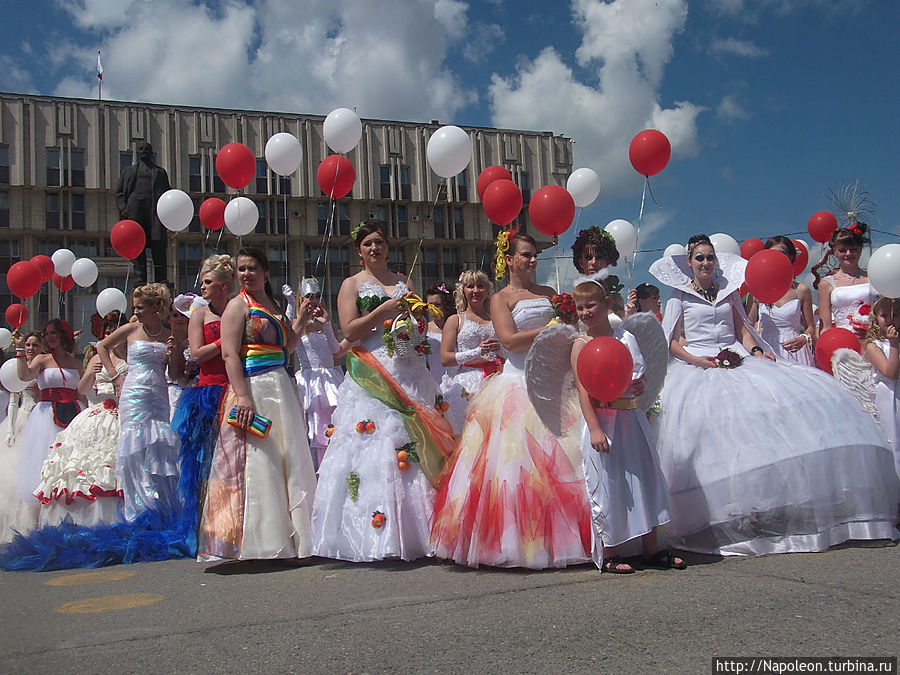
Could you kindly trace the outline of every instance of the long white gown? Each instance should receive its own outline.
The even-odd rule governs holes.
[[[314,468],[318,469],[328,445],[327,429],[332,420],[332,415],[338,401],[338,389],[344,377],[342,369],[334,364],[334,355],[340,348],[334,336],[332,325],[329,321],[318,331],[312,331],[303,335],[295,351],[298,362],[298,369],[295,374],[299,397],[305,410],[308,438]]]
[[[802,324],[802,304],[800,298],[794,298],[780,306],[760,303],[759,307],[760,325],[761,336],[770,347],[777,358],[790,362],[811,366],[815,365],[812,350],[808,343],[795,352],[790,352],[781,344],[799,336],[805,331]]]
[[[898,380],[887,378],[875,369],[874,375],[875,385],[875,403],[877,411],[879,424],[890,442],[895,458],[895,464],[899,476],[900,474],[900,397],[900,388],[898,388]],[[890,346],[888,340],[877,340],[875,343],[887,357],[890,352]]]
[[[0,465],[3,469],[0,473],[0,544],[11,542],[13,535],[12,526],[22,527],[22,523],[26,524],[25,529],[36,524],[38,505],[35,500],[20,495],[17,484],[20,446],[16,442],[20,437],[30,414],[37,402],[38,389],[35,381],[21,392],[11,394],[7,414],[0,426]]]
[[[339,389],[339,403],[332,417],[335,430],[320,468],[313,512],[313,553],[319,556],[359,562],[395,558],[410,560],[433,554],[429,534],[435,491],[421,467],[414,462],[407,470],[400,470],[397,453],[412,440],[401,414],[364,389],[352,376],[348,364],[348,373]],[[435,380],[427,369],[424,354],[417,352],[404,356],[389,357],[381,335],[381,326],[377,326],[359,342],[359,346],[370,353],[412,400],[432,410],[438,390]],[[388,297],[379,285],[367,281],[360,284],[358,291],[361,307],[372,299]],[[365,420],[375,423],[375,433],[359,433],[356,429],[358,423]],[[392,295],[398,297],[409,291],[401,281]],[[376,513],[383,514],[383,525],[377,528],[373,522]]]
[[[474,367],[464,364],[446,369],[440,386],[441,394],[450,407],[443,415],[450,421],[455,435],[461,434],[469,402],[479,392],[486,377],[496,371],[495,364],[488,360],[490,355],[484,356],[479,353],[467,359],[467,363],[488,363],[489,367]],[[478,349],[480,344],[494,335],[491,322],[483,324],[466,319],[466,312],[459,314],[461,324],[457,336],[457,353]]]
[[[719,254],[721,291],[712,303],[690,289],[685,256],[662,258],[649,269],[661,282],[675,288],[665,310],[664,329],[668,339],[683,328],[687,351],[696,356],[714,356],[725,347],[745,356],[740,367],[702,369],[672,357],[662,394],[658,452],[669,489],[672,520],[666,529],[670,541],[679,548],[712,554],[751,555],[822,550],[850,539],[894,539],[900,536],[894,526],[899,488],[892,454],[881,430],[856,399],[820,370],[798,365],[788,366],[749,356],[737,337],[733,319],[735,310],[746,321],[738,292],[746,262],[734,256]]]

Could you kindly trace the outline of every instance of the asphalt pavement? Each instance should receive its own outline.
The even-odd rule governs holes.
[[[0,669],[6,673],[188,673],[289,672],[320,673],[437,672],[446,673],[711,672],[712,656],[897,656],[900,639],[900,546],[842,548],[822,553],[720,559],[686,556],[693,566],[683,571],[640,571],[631,575],[602,574],[590,565],[542,572],[490,569],[471,570],[440,561],[351,564],[315,559],[310,566],[291,568],[268,562],[202,564],[187,560],[47,573],[0,573]]]

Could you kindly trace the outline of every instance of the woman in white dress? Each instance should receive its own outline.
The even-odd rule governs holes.
[[[875,392],[875,401],[879,424],[887,436],[895,456],[895,465],[900,476],[900,391],[898,391],[898,377],[900,377],[900,300],[881,297],[875,303],[871,311],[872,320],[864,345],[864,356],[874,366]]]
[[[452,314],[444,324],[441,346],[441,361],[446,370],[441,386],[441,394],[447,406],[444,416],[450,421],[455,435],[459,435],[462,431],[468,405],[473,396],[479,392],[485,379],[502,368],[502,346],[495,336],[487,306],[494,287],[487,276],[481,269],[465,270],[461,275],[455,290],[456,313]]]
[[[815,335],[815,324],[811,288],[795,280],[786,294],[775,303],[759,303],[755,298],[751,298],[748,313],[751,322],[759,321],[759,328],[762,338],[771,348],[777,358],[788,362],[811,366],[815,365],[812,346]],[[768,239],[764,248],[782,251],[792,263],[796,257],[796,249],[792,239],[780,235]]]
[[[724,555],[747,555],[822,550],[850,539],[891,539],[899,535],[894,527],[898,481],[884,435],[855,398],[822,372],[812,368],[782,366],[771,361],[743,311],[739,293],[746,261],[734,255],[716,254],[706,235],[695,235],[688,244],[688,256],[665,257],[651,265],[651,275],[674,289],[664,314],[664,328],[672,356],[662,394],[658,452],[669,489],[672,520],[666,533],[677,548]]]
[[[448,288],[445,282],[428,287],[425,297],[426,302],[439,309],[440,317],[436,312],[428,325],[427,333],[430,345],[430,351],[427,355],[426,359],[429,370],[436,383],[440,386],[447,370],[441,355],[443,335],[443,330],[448,319],[456,314],[456,309],[454,298],[455,289],[453,285]]]
[[[333,415],[334,432],[320,468],[313,519],[314,555],[358,562],[395,558],[410,560],[433,554],[428,535],[436,487],[454,446],[451,426],[434,409],[438,387],[425,365],[426,318],[421,313],[403,319],[405,310],[418,302],[404,278],[387,270],[388,241],[377,223],[368,222],[354,229],[352,234],[364,269],[343,282],[338,297],[338,312],[344,337],[356,345],[347,353],[347,374],[339,390],[339,403]]]
[[[811,269],[815,279],[813,286],[818,290],[819,314],[821,321],[821,332],[833,327],[845,328],[855,331],[860,337],[864,336],[868,326],[868,320],[858,321],[860,308],[864,312],[862,316],[867,316],[867,309],[875,300],[876,295],[870,284],[866,272],[858,266],[863,247],[868,240],[866,235],[868,228],[864,223],[854,223],[850,228],[839,228],[831,235],[825,257]],[[827,273],[823,278],[820,271],[832,256],[837,259],[838,267]]]
[[[555,314],[550,299],[556,293],[552,288],[534,283],[537,260],[535,240],[526,234],[502,232],[498,244],[498,278],[503,278],[503,270],[509,268],[509,284],[491,298],[491,316],[497,337],[509,353],[503,372],[489,378],[471,404],[451,470],[438,493],[432,537],[438,556],[473,568],[482,565],[539,569],[583,563],[591,560],[591,523],[581,459],[578,418],[574,410],[566,412],[564,439],[558,438],[541,421],[526,392],[524,366],[529,347]]]

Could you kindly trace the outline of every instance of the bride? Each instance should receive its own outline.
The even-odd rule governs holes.
[[[853,397],[822,372],[808,367],[774,364],[759,337],[751,328],[738,296],[746,262],[736,256],[716,253],[707,236],[697,234],[688,241],[688,256],[664,257],[653,264],[649,271],[661,282],[674,289],[666,307],[664,325],[672,356],[662,396],[658,452],[670,492],[671,514],[668,536],[676,547],[705,553],[748,555],[821,550],[851,539],[891,539],[899,536],[894,527],[898,486],[892,454],[874,421]]]

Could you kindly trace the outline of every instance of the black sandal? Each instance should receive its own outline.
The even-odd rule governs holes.
[[[661,569],[675,569],[682,570],[687,568],[687,564],[683,561],[676,564],[676,557],[672,550],[662,549],[648,558],[641,558],[641,565],[646,568]]]
[[[601,569],[603,573],[624,574],[630,574],[635,572],[634,567],[624,559],[620,557],[614,556],[613,557],[605,558],[603,561]],[[629,569],[619,569],[617,565],[629,565]]]

